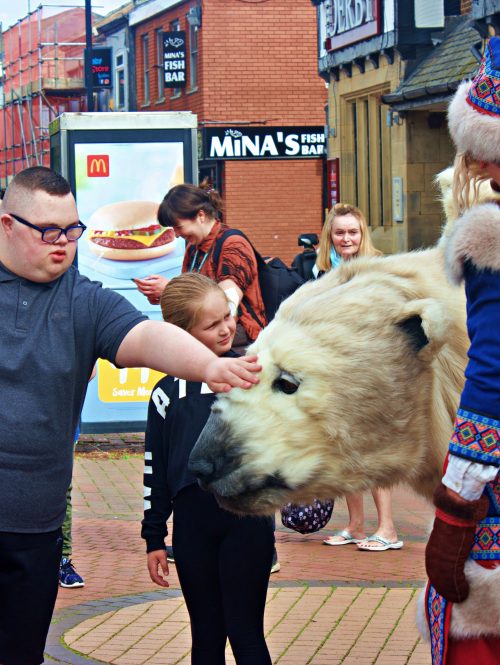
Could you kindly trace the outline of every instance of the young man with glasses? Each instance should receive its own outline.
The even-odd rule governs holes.
[[[7,188],[0,210],[0,391],[2,398],[0,409],[0,664],[5,665],[37,665],[43,662],[43,651],[57,593],[62,540],[60,528],[65,515],[66,493],[72,477],[73,440],[91,372],[99,356],[121,367],[145,366],[189,380],[207,382],[214,391],[229,390],[231,386],[247,388],[257,381],[256,374],[260,369],[253,358],[218,358],[205,347],[179,328],[162,322],[150,321],[121,296],[80,275],[73,263],[78,239],[86,228],[78,219],[75,200],[65,179],[46,167],[31,167],[17,174]]]

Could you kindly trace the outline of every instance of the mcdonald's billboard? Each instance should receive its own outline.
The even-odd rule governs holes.
[[[110,177],[109,162],[109,154],[91,154],[87,156],[87,177]]]
[[[153,305],[138,291],[135,279],[157,274],[168,280],[181,273],[185,246],[183,238],[174,239],[172,229],[159,228],[156,216],[158,206],[168,190],[179,183],[196,181],[197,172],[197,117],[189,112],[138,112],[116,113],[65,113],[50,123],[50,155],[52,168],[68,179],[76,199],[80,219],[89,227],[78,243],[77,259],[79,272],[90,280],[99,282],[106,288],[113,289],[152,320],[162,320],[159,305]],[[144,431],[149,398],[160,375],[147,368],[115,368],[110,362],[98,360],[96,377],[89,384],[81,416],[82,432]],[[106,216],[105,211],[119,204],[118,215]],[[129,249],[125,254],[109,253],[109,248],[117,250]]]

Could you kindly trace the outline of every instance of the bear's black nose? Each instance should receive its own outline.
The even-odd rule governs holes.
[[[199,480],[205,484],[209,482],[214,475],[215,468],[213,463],[205,459],[197,458],[190,458],[188,465],[188,470],[196,476]]]

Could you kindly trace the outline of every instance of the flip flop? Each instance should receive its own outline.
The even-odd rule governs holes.
[[[404,543],[400,540],[392,542],[380,536],[376,535],[372,535],[363,540],[359,542],[357,546],[359,550],[364,551],[385,551],[390,549],[397,550],[401,549]],[[364,545],[364,543],[371,543],[369,542],[377,543],[377,546],[371,547],[368,545]]]
[[[324,540],[323,539],[323,544],[331,546],[340,546],[348,544],[355,544],[360,543],[363,539],[355,539],[349,531],[345,530],[340,531],[336,532],[331,536]],[[342,539],[342,540],[334,542],[331,540],[336,537]]]

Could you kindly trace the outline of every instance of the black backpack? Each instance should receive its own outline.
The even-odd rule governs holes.
[[[218,265],[223,243],[229,236],[236,235],[244,237],[252,247],[257,261],[259,283],[268,323],[273,319],[280,304],[305,282],[296,270],[290,268],[280,259],[276,257],[265,260],[259,253],[244,233],[236,229],[228,229],[216,241],[214,245],[213,256],[214,265]],[[243,302],[246,308],[256,321],[259,322],[248,302],[243,296]]]
[[[304,281],[308,281],[314,278],[313,269],[316,263],[317,255],[314,249],[310,250],[307,250],[297,255],[290,266],[297,271]]]

